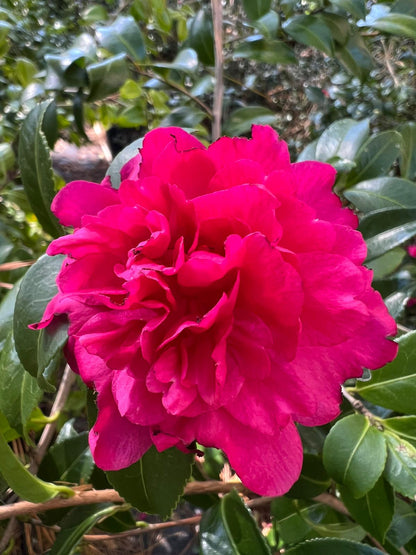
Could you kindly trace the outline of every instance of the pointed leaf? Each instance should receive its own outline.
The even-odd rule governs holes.
[[[185,45],[190,47],[196,51],[198,55],[198,59],[205,65],[212,66],[215,64],[214,46],[213,27],[211,13],[201,8],[190,21],[189,26],[188,38]]]
[[[37,377],[38,373],[37,355],[38,351],[38,342],[39,332],[28,328],[29,325],[40,321],[47,304],[57,292],[56,277],[61,268],[65,256],[59,256],[51,257],[44,255],[31,267],[25,275],[20,286],[17,296],[14,317],[14,333],[15,347],[21,362],[24,367],[32,376]]]
[[[19,150],[18,155],[22,181],[25,191],[33,211],[46,232],[55,237],[63,234],[63,230],[57,219],[50,210],[51,203],[55,195],[53,173],[48,145],[42,127],[45,114],[51,101],[45,101],[33,109],[26,118],[22,126],[19,137]]]
[[[416,448],[416,416],[400,416],[386,419],[381,422],[384,428],[393,432],[394,434],[399,436],[415,446]]]
[[[143,144],[143,137],[134,141],[126,147],[115,157],[107,171],[106,175],[110,176],[111,184],[113,188],[118,189],[120,185],[121,178],[120,173],[121,168],[131,159],[139,153],[139,149],[141,149]]]
[[[271,0],[243,0],[243,7],[249,19],[256,20],[260,18],[264,15],[270,10],[271,6]]]
[[[104,27],[98,27],[96,30],[97,37],[100,45],[113,54],[123,54],[128,55],[133,61],[143,61],[146,55],[145,48],[141,32],[133,17],[129,16],[119,16],[111,25]]]
[[[89,102],[105,98],[118,91],[127,79],[129,74],[126,59],[126,54],[122,53],[100,62],[87,66],[87,70],[90,86],[90,92],[88,98]]]
[[[383,208],[394,207],[407,208],[412,207],[416,207],[416,184],[408,180],[395,177],[380,177],[367,180],[361,182],[354,187],[344,192],[343,195],[360,211],[366,213]]]
[[[380,543],[384,543],[385,536],[393,518],[395,503],[394,493],[390,485],[382,477],[376,482],[375,486],[362,497],[356,500],[347,488],[343,487],[340,488],[342,499],[347,508],[354,518],[366,531],[377,539]]]
[[[329,56],[333,56],[334,45],[332,35],[330,30],[323,20],[317,16],[313,15],[298,15],[288,19],[282,26],[286,33],[287,33],[297,41],[308,46],[314,47],[324,52]]]
[[[396,131],[385,131],[374,136],[367,140],[358,153],[355,159],[356,164],[356,168],[353,169],[348,177],[349,184],[354,184],[364,180],[385,175],[400,153],[402,144],[402,136]]]
[[[403,138],[402,145],[402,149],[400,154],[399,161],[401,176],[408,179],[413,180],[416,178],[416,123],[412,122],[408,122],[400,127],[399,131]]]
[[[27,429],[27,424],[33,410],[37,405],[43,393],[36,381],[22,366],[15,349],[12,330],[11,330],[0,355],[0,378],[2,386],[0,389],[0,410],[7,418],[11,426],[17,430],[28,440]]]
[[[218,555],[222,554],[247,555],[271,555],[270,549],[265,539],[260,532],[258,526],[236,491],[232,491],[223,498],[220,503],[208,510],[204,515],[201,521],[201,555]]]
[[[330,125],[324,132],[318,140],[316,147],[316,159],[323,162],[329,162],[335,159],[341,159],[354,160],[355,157],[360,147],[369,135],[369,120],[365,119],[358,122],[351,119],[341,119]]]
[[[358,19],[361,18],[365,18],[366,13],[365,0],[330,0],[331,4],[338,7],[343,9],[350,13]]]
[[[372,27],[385,32],[396,35],[408,37],[416,41],[416,17],[408,15],[390,12],[389,14],[376,20],[376,21],[372,23]]]
[[[151,447],[140,460],[129,467],[118,471],[106,472],[107,478],[125,500],[143,512],[159,514],[163,518],[169,517],[172,511],[176,506],[187,481],[190,477],[193,458],[192,454],[186,454],[175,448],[158,453],[155,447]]]
[[[41,503],[59,495],[66,497],[74,496],[74,492],[71,489],[64,486],[58,486],[41,480],[30,473],[17,458],[9,447],[2,434],[0,432],[0,463],[1,473],[11,489],[20,497],[28,501],[35,503]]]
[[[366,544],[359,543],[346,540],[325,538],[323,539],[319,539],[307,541],[292,548],[285,551],[285,555],[365,555],[383,555],[383,552]]]
[[[403,495],[410,498],[415,498],[416,494],[416,448],[406,441],[387,431],[385,433],[387,448],[387,460],[384,472],[385,478],[389,481],[393,488]]]
[[[120,511],[128,510],[128,506],[124,505],[119,506],[106,503],[83,506],[72,509],[61,522],[61,530],[56,537],[55,541],[49,555],[70,555],[75,552],[75,549],[81,541],[83,537],[91,528],[104,519],[115,514]]]
[[[341,46],[336,46],[335,53],[337,59],[345,68],[362,82],[367,79],[374,64],[371,54],[366,45],[365,41],[359,33],[356,33],[349,36],[347,43]]]
[[[398,354],[394,361],[381,368],[372,372],[372,379],[367,382],[357,382],[356,389],[361,396],[373,403],[406,414],[414,414],[415,409],[416,385],[416,330],[398,338],[399,350]]]
[[[391,527],[389,529],[387,536],[390,541],[398,548],[402,547],[416,535],[416,513],[415,508],[397,497],[396,502],[396,509]]]
[[[384,438],[382,433],[370,424],[366,418],[359,414],[355,414],[344,418],[336,423],[328,435],[324,445],[323,454],[323,460],[326,470],[337,482],[348,487],[355,497],[360,497],[372,489],[383,471],[386,458],[386,447]]]

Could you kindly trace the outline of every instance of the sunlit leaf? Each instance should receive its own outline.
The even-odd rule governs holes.
[[[144,44],[140,29],[132,16],[119,16],[111,25],[96,28],[96,32],[99,44],[113,54],[119,55],[122,54],[128,55],[133,61],[143,61],[146,55]]]
[[[384,474],[385,478],[389,481],[393,488],[406,497],[414,498],[416,495],[416,448],[405,440],[387,431],[385,433],[387,449],[387,459]]]

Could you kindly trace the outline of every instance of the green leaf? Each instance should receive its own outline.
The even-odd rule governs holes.
[[[402,142],[402,149],[399,158],[399,163],[401,176],[408,179],[413,180],[416,178],[416,123],[412,122],[408,122],[400,127],[399,131],[403,139]]]
[[[391,431],[395,434],[403,438],[407,441],[412,444],[416,447],[416,416],[400,416],[386,419],[381,422],[384,428]]]
[[[15,68],[16,76],[18,80],[22,87],[26,87],[30,84],[38,70],[35,64],[31,61],[25,58],[16,58]]]
[[[51,378],[59,368],[62,357],[62,351],[68,339],[68,322],[66,317],[63,316],[59,318],[55,318],[53,322],[46,328],[40,330],[38,339],[37,360],[38,372],[37,377],[39,385],[46,391],[52,392],[56,389],[50,382]]]
[[[139,153],[139,149],[141,149],[143,144],[143,137],[134,141],[126,147],[115,157],[107,171],[106,175],[110,177],[112,188],[118,189],[120,185],[121,179],[120,175],[120,171],[125,164],[135,156]]]
[[[268,12],[271,8],[271,0],[243,0],[243,7],[245,12],[250,20],[256,20],[260,18]]]
[[[133,61],[142,61],[146,58],[146,53],[143,39],[140,30],[133,17],[129,16],[119,16],[111,25],[97,28],[96,33],[100,45],[111,53],[116,55],[123,54],[128,55]]]
[[[323,462],[328,473],[339,483],[348,487],[355,497],[360,497],[372,489],[383,471],[386,458],[386,446],[383,434],[369,423],[365,416],[355,414],[346,417],[336,423],[327,436],[323,451]]]
[[[354,160],[359,149],[368,136],[369,132],[369,120],[365,119],[358,122],[351,119],[342,119],[333,123],[326,129],[318,140],[316,147],[316,159],[325,162],[329,162],[338,159]]]
[[[268,38],[276,38],[279,30],[280,20],[280,15],[273,10],[270,10],[263,16],[255,21],[254,24],[256,28],[262,35]]]
[[[370,238],[366,239],[367,249],[367,262],[382,255],[389,250],[402,244],[413,237],[416,233],[416,223],[414,215],[415,209],[394,209],[383,209],[372,212],[361,221],[360,228],[363,234],[371,234]],[[383,226],[388,228],[373,235],[375,229],[380,229],[383,224],[383,217],[387,218],[386,219]],[[387,226],[385,222],[389,222]]]
[[[373,280],[378,280],[382,279],[397,270],[400,265],[403,261],[407,254],[407,252],[403,249],[398,247],[389,251],[383,255],[366,263],[366,266],[374,272]]]
[[[14,333],[15,347],[20,360],[25,369],[33,376],[37,378],[38,372],[38,366],[37,362],[38,352],[38,344],[39,332],[28,328],[29,325],[40,321],[42,317],[47,304],[57,292],[56,277],[60,270],[65,256],[59,256],[51,257],[44,255],[28,270],[23,279],[17,295],[14,316]]]
[[[48,146],[45,135],[42,129],[42,124],[47,110],[50,105],[50,101],[45,101],[31,111],[23,123],[20,133],[18,156],[22,182],[33,211],[46,232],[55,237],[63,234],[62,228],[49,208],[55,195],[53,174]]]
[[[350,13],[354,16],[359,19],[361,18],[365,18],[366,14],[365,0],[330,0],[331,4],[335,6],[343,9]]]
[[[380,177],[363,181],[342,194],[359,210],[365,213],[384,208],[395,207],[403,208],[416,207],[416,184],[408,180],[395,177]]]
[[[314,47],[324,52],[329,56],[333,56],[334,48],[333,38],[330,30],[328,27],[319,16],[311,15],[298,15],[288,19],[282,26],[285,32],[297,41],[308,46]]]
[[[343,46],[336,45],[335,51],[335,55],[339,62],[343,65],[345,69],[363,82],[368,78],[370,72],[373,67],[373,60],[371,54],[366,45],[365,41],[359,33],[355,33],[350,35],[346,44],[342,45]]]
[[[398,338],[399,349],[397,357],[393,361],[382,368],[372,372],[372,379],[367,382],[357,382],[356,389],[361,396],[373,403],[406,414],[413,414],[415,410],[416,382],[416,330]]]
[[[59,495],[66,497],[74,496],[74,492],[71,489],[64,486],[58,486],[41,480],[30,473],[17,458],[9,447],[2,434],[0,432],[0,464],[1,472],[11,489],[20,497],[28,501],[35,503],[41,503]]]
[[[88,98],[89,101],[95,101],[105,98],[118,91],[127,79],[129,74],[126,55],[127,54],[121,53],[117,55],[100,62],[93,64],[86,67],[90,85],[90,90]]]
[[[395,498],[394,493],[390,485],[381,477],[376,483],[375,486],[362,497],[357,499],[351,494],[348,488],[342,487],[340,489],[342,500],[353,517],[367,532],[376,538],[379,542],[383,543],[388,529],[391,523],[393,517],[395,505]]]
[[[279,64],[296,64],[297,60],[296,56],[292,49],[282,41],[259,38],[257,34],[252,37],[249,37],[234,50],[233,55],[236,58],[248,58],[260,62],[274,65]]]
[[[365,555],[383,555],[383,552],[366,544],[359,543],[346,540],[325,538],[323,539],[316,539],[305,542],[285,551],[285,555]]]
[[[318,15],[319,17],[330,30],[334,41],[334,46],[341,46],[345,45],[348,41],[351,31],[351,27],[347,19],[343,16],[333,13],[324,11]]]
[[[260,532],[258,526],[236,491],[232,491],[223,498],[220,503],[209,509],[203,516],[200,527],[201,543],[201,555],[255,555],[271,555],[271,552],[265,539]]]
[[[297,159],[297,162],[312,160],[316,160],[318,159],[316,155],[316,150],[318,142],[318,139],[315,139],[302,150]]]
[[[187,38],[186,45],[197,51],[198,58],[203,65],[213,66],[215,62],[213,28],[211,13],[201,8],[196,14],[195,17],[190,20],[189,25],[188,40]]]
[[[291,497],[300,498],[312,498],[327,490],[330,485],[331,481],[323,465],[321,458],[315,455],[308,454],[304,454],[302,470],[298,480],[289,491],[287,495]]]
[[[71,510],[60,523],[61,530],[57,535],[49,555],[72,555],[85,534],[99,522],[115,514],[120,511],[124,511],[129,508],[125,505],[116,505],[105,503],[77,507]]]
[[[380,176],[385,175],[393,163],[399,155],[402,144],[402,136],[396,131],[386,131],[369,138],[359,151],[355,159],[357,165],[351,172],[348,177],[348,181],[350,185],[355,184],[361,181]]]
[[[9,335],[11,328],[13,324],[13,319],[17,294],[20,286],[20,279],[11,290],[9,290],[3,298],[0,304],[0,348],[2,348],[5,342]]]
[[[392,524],[387,534],[388,539],[397,547],[400,548],[413,538],[416,534],[416,513],[415,508],[397,497],[396,502],[396,510],[394,515]]]
[[[188,106],[179,106],[171,111],[161,120],[160,125],[163,127],[175,126],[180,127],[193,129],[206,117],[206,113],[194,107]]]
[[[127,501],[141,511],[154,514],[158,514],[163,518],[169,517],[172,511],[176,506],[182,493],[186,483],[190,477],[193,458],[191,454],[186,454],[175,448],[158,453],[155,447],[151,447],[140,460],[129,467],[118,471],[106,472],[108,480]]]
[[[11,426],[17,430],[28,442],[27,425],[33,410],[37,405],[43,393],[37,384],[36,379],[26,372],[21,364],[15,349],[12,328],[7,339],[0,355],[0,378],[2,385],[0,392],[0,411],[5,415]]]
[[[187,48],[180,50],[175,58],[172,62],[159,62],[154,64],[155,67],[167,68],[192,73],[198,68],[198,57],[197,53],[194,49],[190,48]]]
[[[236,136],[249,133],[253,124],[266,125],[271,125],[276,124],[277,120],[276,116],[270,109],[260,106],[248,106],[250,107],[239,108],[233,111],[230,115],[224,127],[224,134],[232,136]]]
[[[20,434],[15,430],[11,427],[6,417],[0,412],[0,434],[2,434],[6,442],[10,442],[19,437],[20,437]],[[0,477],[1,479],[1,475],[0,473]]]
[[[396,35],[408,37],[416,41],[416,17],[392,12],[387,15],[378,19],[372,23],[372,27],[373,27],[381,31]]]
[[[106,21],[108,18],[108,14],[106,8],[103,6],[98,4],[94,4],[86,8],[82,13],[82,17],[86,24],[90,25],[99,22]]]
[[[42,479],[79,484],[82,483],[88,483],[94,467],[94,463],[88,443],[88,432],[84,432],[73,437],[69,437],[55,443],[49,450],[42,462],[38,474]]]
[[[411,444],[390,432],[386,431],[385,435],[387,447],[387,460],[384,472],[385,478],[389,481],[393,488],[406,497],[415,498],[416,494],[416,448]]]
[[[271,513],[273,517],[273,522],[279,536],[285,544],[292,544],[304,540],[311,530],[313,526],[312,522],[303,518],[302,513],[312,510],[321,504],[308,505],[306,508],[298,507],[297,503],[283,496],[273,499],[271,506]]]

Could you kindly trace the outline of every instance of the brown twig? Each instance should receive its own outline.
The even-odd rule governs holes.
[[[373,424],[376,419],[375,415],[365,407],[363,403],[352,395],[342,386],[342,393],[345,399],[347,399],[356,412],[357,412],[368,418]]]
[[[223,74],[223,52],[222,1],[220,0],[211,0],[213,20],[215,54],[215,90],[213,102],[213,113],[212,140],[214,141],[220,137],[221,133],[222,112],[223,104],[224,87]]]
[[[64,407],[72,386],[75,380],[75,375],[70,368],[66,365],[58,391],[50,413],[51,418],[52,417],[56,416],[61,412]],[[56,430],[56,421],[50,422],[46,425],[38,442],[32,463],[30,467],[31,472],[36,473],[41,461],[45,455]]]
[[[10,271],[33,265],[36,261],[37,260],[31,260],[27,261],[16,261],[8,262],[1,264],[0,265],[0,272]]]

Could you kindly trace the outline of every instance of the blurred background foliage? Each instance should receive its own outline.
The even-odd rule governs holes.
[[[49,241],[63,232],[49,210],[50,201],[65,181],[79,177],[101,181],[113,156],[153,127],[175,125],[193,130],[205,143],[211,140],[215,86],[214,31],[209,0],[117,0],[92,3],[81,0],[44,3],[39,0],[3,0],[0,9],[0,287],[3,300],[0,306],[0,374],[4,388],[0,396],[0,430],[24,463],[31,463],[32,450],[46,424],[63,368],[61,352],[66,330],[53,342],[26,334],[28,323],[38,320],[44,306],[30,300],[50,298],[57,269],[41,258],[20,281],[30,265],[43,254]],[[230,0],[223,5],[224,96],[222,106],[222,133],[247,136],[253,123],[272,125],[288,143],[293,160],[318,160],[333,164],[338,172],[336,191],[360,214],[360,228],[368,244],[367,265],[374,270],[374,283],[404,332],[415,327],[416,265],[409,251],[416,237],[416,49],[416,4],[414,0],[371,1],[359,0]],[[258,529],[238,495],[231,494],[220,501],[213,495],[188,496],[175,515],[179,519],[206,510],[201,525],[200,549],[188,533],[189,553],[272,553],[283,549],[292,554],[379,554],[374,546],[393,554],[416,553],[416,472],[416,412],[409,399],[409,391],[416,391],[416,374],[413,364],[416,336],[410,332],[401,339],[402,360],[375,379],[375,386],[349,384],[352,394],[360,394],[386,432],[375,436],[355,463],[365,469],[375,464],[375,449],[390,449],[389,463],[380,454],[375,484],[359,483],[364,496],[356,498],[351,492],[356,482],[343,482],[346,460],[333,460],[324,447],[351,435],[350,455],[357,446],[355,434],[366,433],[366,419],[345,402],[341,420],[333,427],[301,429],[306,455],[301,479],[287,495],[256,511]],[[44,480],[110,487],[105,475],[94,466],[87,444],[86,389],[77,381],[58,420],[59,433],[42,462],[38,474]],[[40,553],[56,542],[50,553],[73,553],[87,531],[97,524],[107,533],[131,530],[142,517],[124,506],[90,506],[83,512],[49,512],[41,522],[60,526],[59,536],[53,528],[43,535],[32,521],[27,523],[30,540],[2,545],[6,553]],[[194,467],[193,478],[200,481],[233,475],[221,453],[206,448],[203,463]],[[313,498],[328,491],[341,497],[352,518]],[[156,512],[169,514],[176,501],[178,483],[166,495],[168,505],[149,507]],[[125,543],[95,552],[83,543],[85,553],[128,551]],[[299,541],[323,537],[325,542],[299,548]],[[150,549],[156,540],[150,535],[141,540],[140,549]],[[393,458],[398,436],[406,445],[400,457]],[[4,504],[11,499],[5,482],[0,482]],[[342,540],[363,542],[346,548]],[[18,494],[29,499],[26,489]]]

